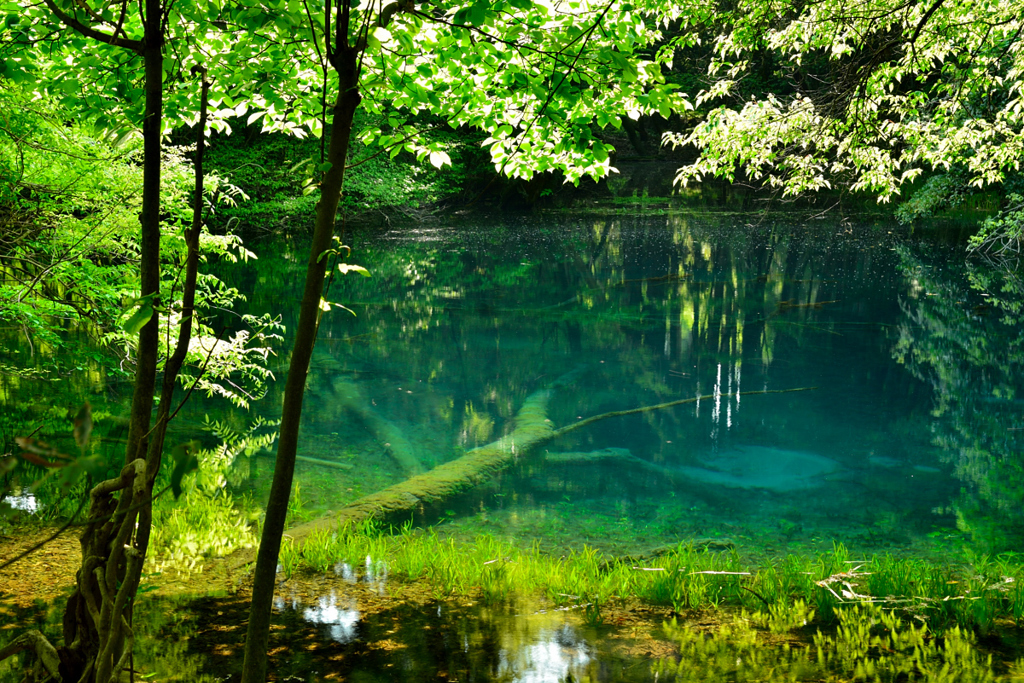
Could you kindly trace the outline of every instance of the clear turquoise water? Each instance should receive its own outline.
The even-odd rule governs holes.
[[[352,309],[325,315],[307,391],[300,453],[348,468],[299,462],[297,497],[313,516],[405,478],[382,440],[342,402],[338,388],[356,387],[364,408],[402,433],[425,469],[507,434],[525,398],[567,372],[583,371],[551,401],[549,417],[558,427],[598,414],[704,395],[698,403],[601,421],[545,447],[551,454],[623,449],[639,460],[573,464],[526,460],[489,484],[420,518],[455,538],[487,533],[559,554],[590,544],[611,555],[640,553],[666,544],[710,539],[754,561],[790,553],[814,553],[844,542],[853,552],[957,558],[963,552],[1018,551],[1024,527],[1020,503],[1024,489],[1023,289],[1018,275],[965,257],[962,242],[936,230],[915,234],[892,225],[792,219],[762,222],[746,216],[575,216],[477,217],[346,235],[354,262],[369,268],[373,277],[337,276],[327,297]],[[359,575],[317,578],[305,593],[286,583],[277,602],[278,675],[309,681],[342,674],[360,680],[391,680],[398,669],[410,680],[447,675],[484,680],[653,680],[648,660],[618,654],[607,635],[561,613],[529,614],[447,604],[406,606],[370,613],[354,591]],[[171,641],[191,665],[217,678],[236,670],[247,603],[234,598],[200,601],[155,613],[188,615],[148,641],[163,649]],[[307,250],[300,237],[251,243],[259,259],[248,264],[219,264],[220,276],[248,296],[247,312],[277,314],[294,327]],[[274,361],[278,379],[249,415],[196,395],[180,419],[176,438],[196,435],[205,414],[241,428],[255,416],[278,416],[290,337]],[[54,385],[1,377],[9,409],[40,410],[61,425],[65,406],[45,405]],[[230,485],[265,500],[273,464],[271,451],[238,462]],[[92,401],[112,413],[129,388],[103,381],[99,371],[71,378]],[[11,343],[0,360],[14,364],[31,353]],[[736,396],[738,392],[802,389],[792,393]],[[220,322],[233,332],[238,318],[225,314]],[[17,504],[49,504],[23,494]]]
[[[431,513],[454,535],[489,533],[557,551],[588,544],[615,554],[693,539],[728,539],[741,552],[757,556],[826,549],[836,540],[863,552],[939,553],[966,545],[981,549],[1012,549],[1019,537],[1021,374],[1021,326],[1007,323],[1004,304],[1021,298],[1001,291],[1000,276],[985,289],[970,286],[988,271],[983,263],[965,263],[963,244],[890,226],[792,220],[751,224],[750,216],[503,217],[350,234],[351,261],[369,268],[373,277],[337,276],[327,296],[355,313],[336,310],[324,317],[307,396],[301,453],[353,465],[348,473],[302,464],[299,493],[310,510],[329,509],[404,477],[400,469],[367,427],[337,401],[337,382],[355,383],[371,410],[403,431],[426,468],[506,434],[526,396],[581,365],[586,371],[552,401],[549,417],[558,427],[588,416],[701,395],[709,397],[678,408],[604,420],[546,447],[552,453],[622,448],[655,468],[615,463],[546,466],[538,463],[511,469],[494,485]],[[298,242],[254,245],[261,261],[226,276],[249,295],[251,312],[277,311],[292,324],[306,255]],[[737,392],[811,388],[797,393],[737,396]],[[272,416],[281,396],[274,390],[260,408]],[[268,458],[257,460],[258,482],[270,477]]]

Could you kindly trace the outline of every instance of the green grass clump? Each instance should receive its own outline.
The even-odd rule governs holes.
[[[867,603],[878,604],[943,631],[957,627],[985,632],[1000,622],[1020,624],[1024,607],[1024,568],[1013,555],[967,558],[957,566],[939,566],[915,559],[884,556],[852,561],[842,543],[818,557],[789,556],[760,567],[747,567],[735,552],[714,552],[685,543],[641,565],[632,559],[609,558],[588,546],[561,557],[545,556],[536,545],[525,549],[482,535],[469,545],[440,537],[434,530],[413,530],[410,524],[392,534],[372,523],[316,533],[299,549],[287,544],[282,550],[281,568],[289,574],[301,565],[316,572],[335,572],[342,562],[356,568],[373,561],[404,580],[428,580],[436,598],[471,595],[489,603],[510,601],[517,597],[543,596],[556,606],[580,608],[588,621],[599,622],[606,607],[635,601],[670,607],[679,615],[689,610],[729,606],[759,613],[766,629],[781,632],[808,621],[827,625],[842,619],[849,606]]]
[[[701,683],[757,681],[914,681],[980,683],[996,679],[991,657],[980,653],[970,632],[957,627],[947,630],[939,638],[924,624],[913,624],[901,619],[892,611],[873,604],[846,607],[838,612],[838,627],[832,635],[817,631],[810,647],[794,646],[787,642],[775,643],[761,636],[751,623],[758,620],[744,613],[712,634],[673,621],[665,626],[666,634],[679,645],[679,658],[661,659],[653,667],[658,680]],[[1021,669],[1019,661],[1013,670]]]

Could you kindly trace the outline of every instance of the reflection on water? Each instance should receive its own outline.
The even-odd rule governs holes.
[[[661,621],[628,629],[586,627],[577,612],[537,610],[529,605],[490,607],[470,601],[434,602],[391,584],[388,595],[379,595],[360,580],[355,585],[338,578],[295,577],[279,586],[268,651],[270,680],[287,681],[451,681],[560,683],[570,680],[598,683],[645,683],[656,680],[651,667],[657,657],[672,654],[674,646],[654,630]],[[137,660],[140,672],[169,672],[159,680],[201,680],[194,672],[203,671],[207,680],[238,681],[249,605],[247,596],[168,601],[153,598],[138,610],[137,634],[144,644],[145,660]],[[150,660],[163,642],[179,645],[173,654],[181,671],[193,672],[193,678],[177,676],[170,656],[157,666]]]
[[[339,607],[337,593],[332,589],[328,595],[322,596],[317,600],[316,606],[303,609],[302,614],[304,619],[311,623],[329,626],[330,638],[342,644],[347,643],[355,639],[357,635],[356,626],[360,619],[360,613],[355,600],[350,598],[343,599],[343,606]],[[297,605],[292,604],[292,609],[296,609]],[[279,609],[284,607],[283,601]]]
[[[995,277],[979,264],[963,265],[962,244],[933,244],[888,225],[789,221],[749,223],[744,217],[671,214],[499,218],[351,234],[352,261],[370,269],[373,277],[335,277],[328,296],[358,314],[325,314],[308,383],[297,483],[309,515],[334,509],[507,434],[526,397],[581,365],[587,370],[552,397],[547,416],[557,427],[594,415],[703,395],[688,405],[603,420],[547,445],[545,453],[526,454],[492,486],[421,512],[455,534],[489,533],[560,553],[587,543],[616,555],[691,538],[729,537],[744,552],[771,554],[828,548],[836,539],[859,551],[928,550],[939,540],[1003,549],[1024,526],[1019,510],[1022,394],[1019,279]],[[220,276],[248,297],[248,313],[281,313],[291,330],[302,286],[303,245],[292,242],[253,244],[259,261],[221,265]],[[254,454],[227,481],[265,501],[272,454]],[[611,458],[581,464],[557,456],[619,448],[643,463],[634,467]],[[222,408],[195,396],[180,418],[194,428]],[[282,382],[253,408],[271,420],[280,414]],[[743,396],[741,392],[797,389],[803,392]]]
[[[18,488],[14,488],[10,493],[3,498],[3,503],[12,509],[32,514],[38,512],[42,509],[42,505],[38,498],[31,492]]]
[[[519,652],[502,651],[498,671],[498,677],[528,683],[556,683],[567,680],[579,680],[581,670],[585,670],[592,658],[588,644],[582,639],[573,626],[565,624],[556,629],[542,629],[537,635],[537,640]]]
[[[892,356],[913,284],[902,270],[899,252],[910,240],[890,227],[786,224],[737,225],[734,220],[672,215],[523,220],[355,235],[353,260],[369,268],[374,276],[334,281],[331,296],[354,309],[357,316],[325,316],[310,378],[302,448],[308,455],[353,466],[347,473],[305,464],[300,476],[304,498],[313,509],[331,509],[404,478],[411,462],[427,469],[506,434],[526,396],[582,364],[588,370],[551,400],[548,416],[557,427],[597,414],[703,395],[689,406],[604,420],[545,447],[552,454],[624,449],[649,466],[628,467],[611,459],[586,465],[526,457],[491,490],[426,511],[455,534],[489,533],[562,552],[585,542],[616,554],[695,537],[728,537],[746,552],[826,549],[834,538],[866,551],[928,546],[935,537],[960,535],[952,502],[961,487],[934,436],[934,390]],[[259,268],[232,273],[256,310],[280,310],[300,291],[288,270],[278,276],[263,258]],[[796,388],[809,391],[761,396],[740,393]],[[395,434],[404,439],[401,453],[395,453]],[[941,253],[959,259],[959,245]]]

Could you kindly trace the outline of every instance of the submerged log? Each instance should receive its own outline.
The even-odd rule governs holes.
[[[304,462],[319,466],[335,469],[349,470],[353,469],[354,465],[346,463],[315,458],[308,456],[296,455],[296,460],[300,462]]]
[[[717,507],[731,507],[734,496],[730,493],[723,493],[699,481],[676,469],[648,461],[632,454],[629,449],[611,447],[589,452],[572,452],[546,453],[543,462],[549,465],[582,465],[589,466],[609,462],[620,464],[630,471],[654,475],[659,481],[669,484],[672,488],[683,492]],[[564,433],[561,429],[556,435]]]
[[[440,503],[489,480],[551,439],[555,434],[547,415],[547,405],[555,389],[572,381],[580,371],[575,371],[528,397],[515,417],[514,431],[496,441],[474,449],[457,459],[440,465],[432,470],[361,498],[333,513],[290,529],[287,533],[297,545],[315,531],[326,529],[331,530],[347,524],[360,524],[366,521],[392,519],[400,514],[414,513],[424,507]]]
[[[474,449],[457,459],[443,464],[427,472],[363,497],[321,517],[288,529],[287,534],[298,548],[312,533],[319,531],[332,531],[344,526],[356,527],[370,520],[394,520],[417,513],[425,507],[435,505],[488,481],[521,459],[532,457],[540,447],[552,440],[602,419],[663,409],[713,398],[709,395],[684,399],[633,409],[611,412],[585,419],[556,430],[547,417],[547,405],[555,390],[572,382],[582,372],[582,368],[569,373],[528,397],[515,417],[515,428],[511,433],[494,442]],[[229,567],[239,567],[252,561],[255,550],[239,550],[228,559]],[[621,449],[607,449],[592,458],[594,462],[610,457],[621,457]],[[785,393],[809,390],[800,389],[741,392],[743,396],[759,394]],[[661,475],[664,469],[629,454],[632,462],[639,467],[654,466]],[[679,474],[680,482],[686,475]]]
[[[424,470],[417,451],[396,425],[385,418],[371,407],[356,384],[346,379],[338,379],[333,382],[334,394],[343,407],[357,417],[360,421],[384,446],[406,476],[421,474]]]

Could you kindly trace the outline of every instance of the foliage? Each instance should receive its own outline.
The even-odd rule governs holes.
[[[185,494],[175,503],[163,497],[154,507],[154,528],[151,544],[154,555],[153,567],[159,570],[171,568],[181,571],[201,571],[203,562],[208,558],[226,555],[240,548],[248,548],[257,545],[252,525],[258,520],[259,513],[252,500],[244,495],[236,497],[230,491],[228,484],[239,485],[239,475],[250,458],[273,445],[276,435],[272,430],[277,424],[258,418],[241,430],[234,428],[225,422],[206,418],[203,428],[220,443],[216,447],[197,450],[198,466],[196,473],[185,476]],[[167,482],[168,475],[165,471],[158,483]]]
[[[88,126],[67,124],[70,113],[11,84],[0,87],[0,158],[17,162],[17,167],[0,167],[0,220],[5,221],[0,242],[0,319],[22,328],[30,349],[46,350],[34,364],[64,367],[69,350],[80,371],[87,357],[100,362],[105,371],[123,374],[132,358],[137,332],[133,316],[145,322],[144,305],[139,299],[138,274],[134,264],[139,252],[137,233],[140,177],[138,136],[129,135],[115,142],[91,132]],[[237,331],[225,339],[198,318],[194,323],[195,335],[188,360],[195,368],[205,368],[198,382],[207,393],[224,395],[239,405],[247,405],[270,375],[265,367],[270,343],[279,338],[277,321],[266,317],[241,319]],[[181,230],[191,219],[192,168],[183,149],[170,149],[164,159],[164,274],[166,307],[160,311],[166,333],[161,335],[163,357],[169,356],[170,330],[180,320],[180,264],[186,255]],[[205,315],[231,307],[239,298],[238,292],[209,274],[200,278],[197,306]],[[236,236],[205,234],[200,238],[204,258],[233,260],[253,257]],[[233,203],[239,190],[213,174],[205,179],[210,209],[214,199]],[[185,374],[181,381],[190,386],[198,374]]]
[[[215,135],[207,160],[215,172],[231,178],[252,200],[221,210],[216,218],[218,225],[234,224],[236,218],[240,229],[256,228],[266,230],[307,228],[315,213],[316,196],[310,193],[319,163],[320,141],[314,138],[299,139],[283,133],[263,133],[248,131],[232,135]],[[479,152],[468,147],[464,138],[442,130],[426,129],[425,138],[443,143],[452,161],[452,168],[441,171],[418,164],[414,155],[404,152],[393,158],[354,140],[342,204],[344,212],[351,214],[420,207],[461,192],[472,160],[478,162]],[[357,125],[364,127],[372,117],[360,111],[357,115]]]
[[[150,566],[155,570],[202,571],[202,563],[208,558],[226,555],[240,548],[255,547],[257,540],[251,527],[254,515],[251,501],[244,500],[236,501],[228,494],[214,495],[193,486],[175,504],[158,504],[154,510],[154,531],[151,542],[154,558]]]
[[[1024,108],[1020,106],[1024,81],[1024,49],[1020,40],[1022,21],[1017,3],[1002,0],[980,4],[967,0],[909,4],[891,0],[862,3],[855,13],[841,0],[809,4],[795,2],[776,4],[745,0],[708,20],[718,29],[708,75],[712,83],[697,99],[697,104],[726,101],[691,131],[666,134],[665,142],[676,146],[692,144],[701,152],[698,160],[680,169],[678,180],[683,183],[710,175],[733,179],[741,168],[748,177],[781,189],[787,195],[838,186],[875,193],[884,202],[899,193],[902,184],[930,171],[941,172],[962,164],[969,184],[978,188],[1001,182],[1009,171],[1017,170],[1024,146]],[[787,81],[787,91],[761,93],[744,100],[732,97],[741,82],[764,67],[767,58],[770,68]]]
[[[837,544],[833,552],[812,557],[790,555],[762,566],[747,567],[735,553],[720,553],[682,543],[659,557],[646,560],[608,557],[588,546],[558,558],[542,553],[536,546],[524,549],[481,534],[469,545],[441,537],[436,530],[418,531],[407,525],[391,534],[371,522],[360,527],[315,534],[298,550],[289,545],[282,550],[281,565],[286,578],[301,567],[317,572],[358,573],[362,563],[406,580],[428,580],[436,597],[473,596],[493,604],[540,594],[555,606],[579,609],[589,621],[600,622],[607,606],[637,601],[671,607],[675,612],[731,606],[757,611],[754,618],[772,631],[782,632],[812,622],[823,625],[842,620],[852,604],[873,603],[885,605],[904,617],[923,621],[942,633],[957,628],[989,630],[998,621],[1024,619],[1024,567],[1015,554],[966,558],[962,566],[938,565],[914,559],[879,556],[853,562],[844,546]]]
[[[133,234],[137,229],[139,171],[137,142],[130,138],[116,145],[90,134],[83,127],[65,125],[68,113],[58,107],[32,98],[30,93],[0,82],[0,261],[3,265],[3,278],[0,282],[0,320],[19,325],[37,342],[56,350],[74,338],[64,332],[64,319],[73,319],[93,339],[111,324],[136,279],[131,263],[138,251]]]
[[[983,223],[978,233],[971,238],[969,249],[975,252],[990,253],[1008,256],[1019,255],[1024,238],[1024,195],[1014,193],[1007,196],[1007,206],[995,216],[987,218]]]
[[[967,179],[961,169],[949,172],[937,174],[928,178],[921,187],[913,192],[909,198],[898,206],[895,213],[898,220],[903,223],[910,223],[923,218],[930,218],[945,210],[959,207],[969,194]]]

